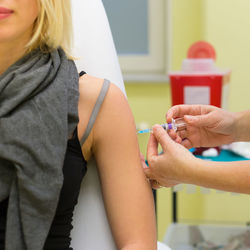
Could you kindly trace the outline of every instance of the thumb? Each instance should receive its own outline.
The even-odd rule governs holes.
[[[154,179],[154,176],[151,170],[151,168],[143,168],[144,173],[146,177],[150,180],[150,179]]]
[[[165,130],[159,125],[154,125],[153,128],[153,134],[156,139],[161,146],[164,152],[167,151],[168,146],[173,143],[174,143],[173,141]]]
[[[210,119],[209,114],[204,114],[206,115],[198,115],[194,116],[190,115],[186,115],[185,114],[184,119],[188,124],[193,125],[199,127],[204,127],[208,126],[211,122],[211,117]]]

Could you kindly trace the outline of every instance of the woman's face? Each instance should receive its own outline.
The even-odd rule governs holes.
[[[0,43],[22,42],[20,41],[28,42],[31,37],[33,25],[38,15],[38,5],[37,0],[0,0]]]

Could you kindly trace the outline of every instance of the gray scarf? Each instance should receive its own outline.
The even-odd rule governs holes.
[[[67,59],[62,48],[46,54],[37,49],[11,66],[4,74],[0,75],[0,202],[9,196],[6,235],[6,250],[42,250],[54,216],[63,180],[62,169],[68,138],[72,133],[78,122],[78,115],[77,111],[79,94],[78,89],[78,75],[74,62]]]

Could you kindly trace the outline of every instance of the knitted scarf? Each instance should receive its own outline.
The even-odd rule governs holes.
[[[61,48],[48,53],[42,53],[38,48],[22,58],[13,65],[4,73],[0,77],[0,201],[9,197],[6,231],[6,250],[42,250],[55,213],[63,180],[62,170],[68,137],[72,134],[78,122],[78,75],[74,62],[68,59]]]

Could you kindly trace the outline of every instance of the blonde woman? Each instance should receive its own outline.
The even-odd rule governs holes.
[[[0,158],[0,249],[13,250],[25,249],[36,250],[44,249],[63,250],[70,249],[70,236],[72,216],[76,204],[81,182],[85,175],[88,158],[93,154],[97,162],[105,204],[113,235],[118,249],[131,250],[156,249],[156,239],[154,209],[151,191],[140,166],[140,160],[133,118],[125,97],[118,88],[107,80],[92,77],[82,72],[79,79],[74,63],[70,58],[70,41],[71,33],[70,0],[0,0]]]

